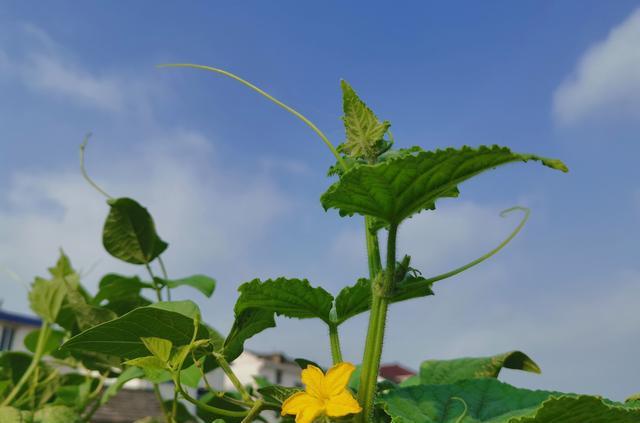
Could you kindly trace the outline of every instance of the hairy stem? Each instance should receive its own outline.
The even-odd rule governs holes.
[[[224,372],[230,380],[236,389],[241,395],[245,402],[252,402],[251,397],[246,389],[239,380],[233,371],[231,367],[222,354],[212,353],[220,366]]]
[[[160,408],[167,422],[171,422],[171,416],[169,412],[166,408],[159,388],[159,384],[153,383],[153,390],[156,398],[159,403]]]
[[[210,405],[196,399],[190,396],[183,388],[180,383],[179,379],[173,380],[179,392],[184,399],[202,409],[203,410],[229,417],[242,417],[246,416],[249,412],[248,410],[240,411],[232,411],[219,408]]]
[[[157,283],[155,277],[151,268],[149,264],[145,262],[145,266],[147,271],[151,278],[154,289],[156,291],[157,301],[162,301],[162,295],[161,288]]]
[[[253,406],[241,423],[248,423],[253,421],[259,415],[262,410],[263,406],[263,404],[262,400],[257,400],[253,405]]]
[[[158,261],[165,283],[167,283],[169,278],[168,279],[168,274],[165,266],[161,256],[158,256]],[[167,301],[171,301],[171,290],[168,284],[166,286],[167,297]]]
[[[343,361],[341,349],[338,329],[338,325],[332,322],[328,325],[329,327],[329,336],[331,349],[332,359],[334,365]]]
[[[277,99],[258,87],[251,83],[230,72],[220,69],[208,66],[193,64],[186,64],[162,64],[157,67],[181,67],[198,69],[218,73],[233,79],[243,84],[253,90],[257,92],[277,105],[295,116],[302,121],[314,131],[331,151],[344,170],[348,170],[348,167],[336,149],[323,132],[307,118],[296,110]]]
[[[363,361],[358,398],[364,412],[356,417],[356,421],[363,422],[368,422],[372,419],[376,386],[383,346],[389,297],[393,289],[395,273],[396,252],[397,224],[392,224],[389,229],[387,244],[387,259],[385,272],[372,280],[372,304]]]

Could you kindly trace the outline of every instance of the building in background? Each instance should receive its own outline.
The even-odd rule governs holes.
[[[28,333],[40,327],[41,323],[39,319],[10,312],[0,309],[0,352],[7,351],[25,351],[24,343],[24,339]]]

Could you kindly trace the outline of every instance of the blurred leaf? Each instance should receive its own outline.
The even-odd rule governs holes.
[[[66,294],[67,289],[63,279],[57,278],[49,281],[38,277],[37,276],[29,292],[30,307],[35,313],[46,321],[52,323],[56,321]]]
[[[137,264],[148,264],[167,249],[168,244],[161,239],[156,232],[155,225],[152,217],[147,210],[134,200],[129,198],[108,199],[110,210],[103,228],[103,244],[106,250],[113,256],[128,263]]]
[[[128,367],[123,371],[111,385],[109,385],[102,395],[100,399],[100,405],[104,405],[121,390],[125,383],[131,380],[144,376],[144,371],[137,367]]]
[[[81,418],[74,410],[69,407],[61,405],[48,405],[41,409],[36,411],[33,419],[33,423],[81,423]]]
[[[61,331],[54,329],[50,329],[49,334],[46,341],[45,340],[44,354],[50,354],[58,349],[62,345],[65,334]],[[27,350],[34,353],[35,351],[40,333],[40,329],[37,329],[30,332],[25,336],[24,341],[24,345]]]

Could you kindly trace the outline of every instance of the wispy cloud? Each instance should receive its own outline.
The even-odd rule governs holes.
[[[4,32],[11,32],[10,36],[0,37],[0,78],[6,78],[20,83],[34,92],[55,96],[82,105],[113,112],[126,112],[133,107],[145,106],[146,96],[144,91],[149,90],[149,86],[133,78],[129,78],[124,72],[88,71],[69,50],[55,42],[46,32],[30,24],[22,24],[15,27],[4,28]]]
[[[591,46],[580,59],[573,73],[555,91],[553,101],[554,116],[561,125],[572,125],[593,117],[604,116],[619,116],[636,118],[640,117],[640,48],[640,9],[637,9],[623,22],[611,30],[607,38]]]

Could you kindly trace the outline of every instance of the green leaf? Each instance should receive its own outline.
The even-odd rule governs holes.
[[[640,409],[635,408],[585,395],[578,396],[546,391],[535,391],[516,388],[492,378],[463,380],[454,384],[436,385],[420,385],[396,389],[383,394],[380,401],[386,413],[391,416],[394,423],[408,423],[412,422],[437,423],[549,423],[553,422],[564,423],[628,423],[640,421]]]
[[[294,361],[301,369],[305,369],[310,365],[314,366],[320,369],[324,372],[326,372],[326,369],[314,362],[313,361],[302,358],[298,358],[294,359]]]
[[[346,141],[338,148],[350,156],[356,158],[375,159],[381,151],[383,138],[390,126],[389,121],[380,122],[373,112],[357,95],[353,89],[346,81],[342,80],[341,85],[343,96],[343,108],[344,114],[343,118],[346,134]]]
[[[81,423],[81,418],[74,410],[69,407],[61,405],[48,405],[41,409],[36,411],[33,419],[33,423]]]
[[[274,316],[272,311],[260,309],[247,309],[237,315],[233,325],[224,343],[223,349],[225,358],[228,362],[235,360],[241,354],[244,349],[244,342],[251,337],[267,329],[275,326]]]
[[[116,313],[108,309],[93,305],[88,301],[78,283],[73,284],[65,278],[66,290],[66,296],[62,307],[73,315],[75,323],[80,330],[85,330],[89,328],[116,318]]]
[[[29,292],[29,299],[31,308],[35,313],[46,321],[51,323],[55,322],[57,318],[67,291],[66,285],[63,279],[57,278],[50,281],[37,276]]]
[[[369,279],[362,278],[357,281],[355,285],[343,288],[336,298],[337,323],[340,324],[352,317],[369,310],[371,306],[371,284]],[[407,275],[403,280],[398,281],[390,300],[391,304],[415,298],[432,295],[431,284],[425,279],[419,276]]]
[[[60,249],[60,255],[58,260],[55,266],[48,268],[49,272],[53,278],[64,278],[76,274],[67,255],[66,255],[62,249]]]
[[[203,395],[199,400],[213,407],[225,409],[231,411],[242,411],[246,409],[235,404],[231,404],[222,398],[218,397],[216,393],[208,392]],[[214,423],[219,421],[227,423],[241,423],[244,417],[234,417],[224,416],[204,410],[201,408],[196,408],[197,416],[201,418],[205,422],[210,422]]]
[[[151,284],[143,282],[136,276],[132,277],[127,277],[116,274],[107,274],[101,280],[99,284],[99,290],[96,296],[93,300],[93,304],[101,306],[115,312],[119,317],[136,308],[149,305],[152,303],[141,295],[141,290],[145,288],[154,288]]]
[[[190,301],[161,302],[150,306],[138,308],[114,320],[93,327],[73,337],[61,347],[70,350],[81,350],[106,354],[128,359],[147,356],[148,351],[141,339],[147,337],[156,337],[170,340],[175,347],[190,344],[194,329],[194,319],[201,314],[196,304]],[[200,324],[197,331],[196,339],[209,339],[209,331],[204,325]]]
[[[173,345],[171,341],[165,339],[154,337],[142,337],[141,340],[150,352],[156,357],[164,363],[168,363]]]
[[[103,244],[106,250],[113,256],[128,263],[137,264],[145,264],[149,263],[166,250],[169,245],[158,236],[153,219],[147,210],[134,200],[129,198],[108,199],[110,210],[103,228]]]
[[[45,342],[44,353],[45,355],[53,352],[59,348],[62,345],[65,334],[64,332],[54,329],[50,329],[48,336]],[[25,348],[29,351],[33,353],[35,352],[38,340],[40,333],[40,329],[38,329],[30,332],[25,336],[24,341]]]
[[[144,371],[137,367],[128,367],[117,377],[115,381],[107,387],[100,399],[100,405],[104,405],[120,391],[126,382],[134,379],[144,377]]]
[[[215,289],[216,284],[216,280],[207,276],[203,275],[194,275],[192,276],[175,280],[165,280],[160,278],[156,278],[163,286],[165,285],[171,288],[176,288],[182,286],[189,286],[196,289],[202,293],[207,297],[211,297]]]
[[[490,147],[482,146],[476,149],[468,147],[427,152],[423,151],[373,165],[358,165],[348,171],[322,195],[321,200],[324,209],[337,208],[342,216],[357,214],[375,217],[389,224],[398,224],[403,220],[423,210],[434,209],[436,200],[443,197],[454,197],[458,194],[457,185],[487,170],[512,162],[536,160],[549,167],[567,172],[567,168],[561,161],[539,157],[534,155],[512,153],[508,148],[496,146]]]
[[[177,402],[177,405],[175,419],[175,423],[200,423],[200,421],[189,412],[185,405],[181,402]],[[172,410],[173,404],[173,400],[164,400],[164,406],[166,410]]]
[[[313,288],[306,279],[288,279],[283,277],[273,280],[268,280],[263,282],[258,279],[245,283],[238,288],[240,295],[235,306],[236,315],[240,314],[245,310],[252,308],[258,308],[293,318],[319,318],[328,323],[333,301],[332,295],[320,287]]]
[[[465,379],[488,378],[497,378],[502,368],[506,368],[525,371],[535,373],[540,373],[540,369],[536,363],[529,357],[521,351],[513,351],[489,357],[465,358],[446,360],[430,360],[424,361],[421,365],[419,376],[421,384],[451,384]]]

